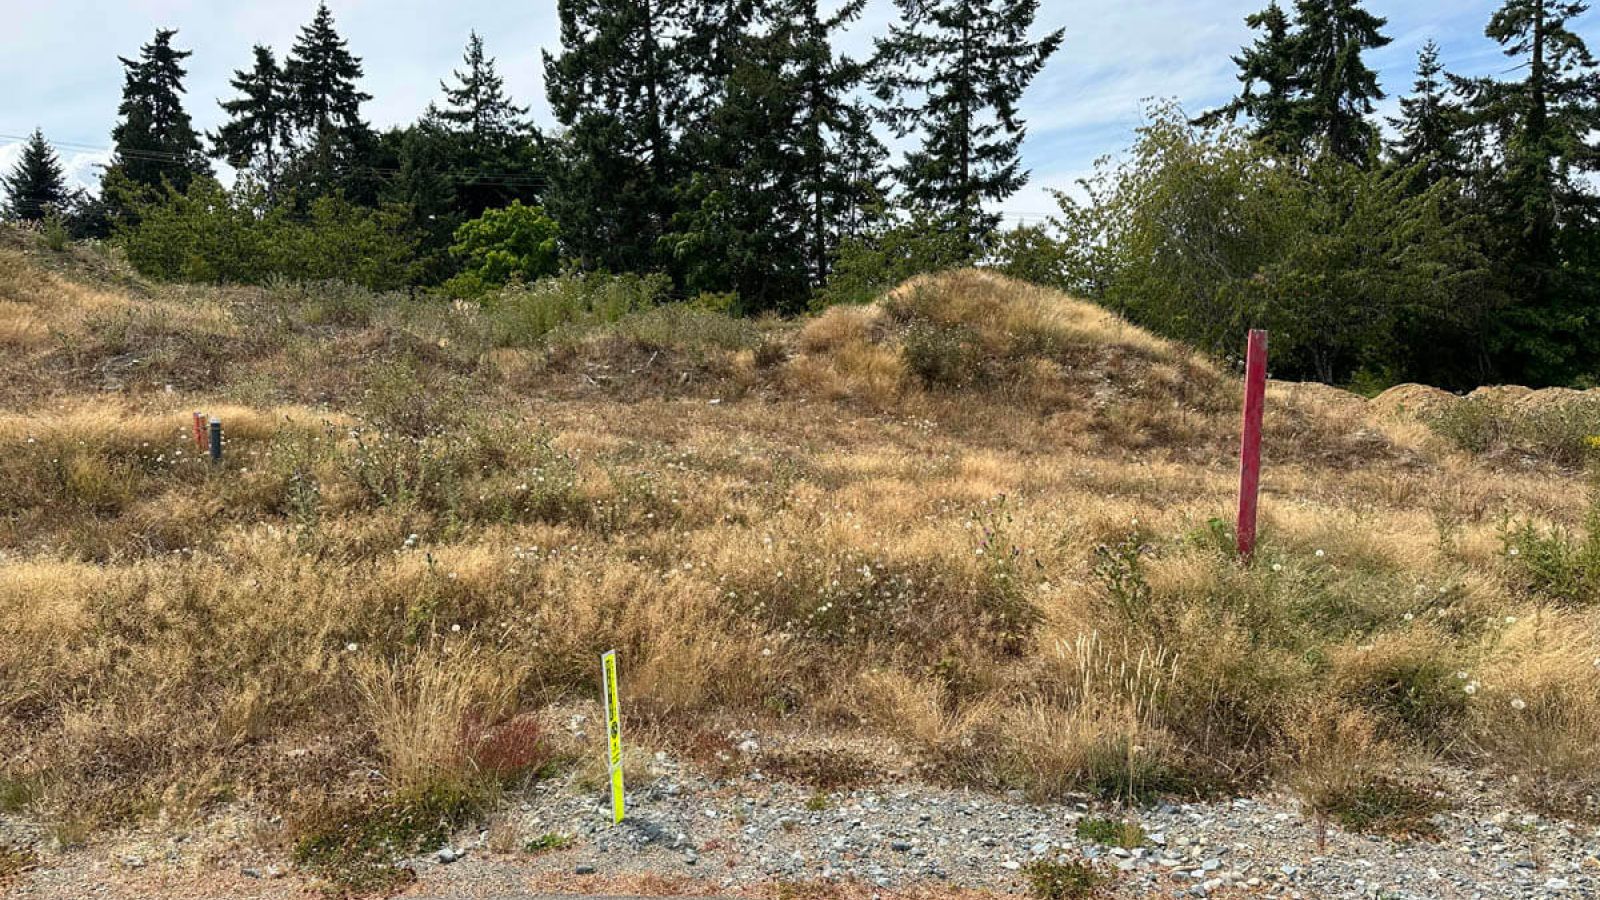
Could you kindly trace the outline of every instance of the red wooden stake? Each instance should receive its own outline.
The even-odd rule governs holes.
[[[1257,534],[1257,515],[1260,474],[1262,429],[1266,383],[1267,331],[1254,329],[1249,332],[1246,361],[1241,453],[1240,482],[1237,525],[1237,543],[1239,555],[1248,560],[1255,549]]]
[[[204,417],[201,412],[197,411],[193,413],[193,436],[197,451],[205,452],[206,448],[206,430]]]

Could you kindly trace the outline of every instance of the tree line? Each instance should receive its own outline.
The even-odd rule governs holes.
[[[30,142],[11,191],[13,214],[29,218],[69,206],[77,230],[121,233],[133,258],[161,274],[219,280],[258,278],[261,265],[218,256],[223,245],[261,242],[239,230],[269,219],[284,229],[351,216],[394,233],[412,252],[400,280],[470,291],[509,277],[538,277],[558,264],[549,253],[488,253],[482,241],[538,244],[557,234],[559,264],[590,271],[666,273],[679,294],[732,293],[744,311],[797,311],[826,284],[842,244],[912,219],[935,220],[975,257],[998,221],[987,208],[1025,183],[1018,150],[1025,128],[1016,111],[1023,92],[1062,40],[1061,32],[1030,40],[1038,0],[895,0],[902,19],[863,61],[837,52],[837,37],[861,15],[866,0],[849,0],[826,11],[820,0],[559,0],[560,46],[543,57],[547,94],[559,127],[541,131],[508,93],[482,37],[475,33],[438,99],[412,124],[379,132],[362,117],[361,65],[323,4],[282,59],[262,45],[231,81],[235,95],[220,102],[227,119],[213,134],[198,133],[184,107],[185,59],[173,29],[161,29],[125,66],[123,99],[99,196],[70,199],[42,135]],[[901,165],[893,165],[880,133],[889,130],[918,142]],[[223,192],[213,179],[214,159],[240,173],[234,188]],[[195,237],[194,217],[209,215],[213,241]]]
[[[1062,42],[1062,32],[1032,37],[1038,0],[895,0],[900,16],[863,60],[838,53],[838,36],[861,16],[865,0],[822,6],[815,0],[559,0],[560,45],[542,58],[555,128],[537,129],[507,90],[477,33],[437,99],[415,123],[378,132],[362,119],[361,66],[323,5],[281,61],[265,46],[234,77],[222,127],[201,136],[183,110],[184,59],[164,28],[125,67],[113,158],[97,196],[71,196],[41,134],[6,181],[12,215],[30,218],[61,208],[79,233],[115,232],[137,266],[162,276],[228,282],[327,272],[381,287],[424,284],[456,296],[490,296],[498,285],[567,270],[663,275],[676,297],[716,294],[745,314],[867,299],[911,274],[975,261],[1094,299],[1153,329],[1225,356],[1248,326],[1271,328],[1277,373],[1374,388],[1406,379],[1457,387],[1500,381],[1589,385],[1600,370],[1600,205],[1593,176],[1600,165],[1600,72],[1578,28],[1589,4],[1575,0],[1504,0],[1483,29],[1509,59],[1502,75],[1453,74],[1433,41],[1420,48],[1415,81],[1386,123],[1375,112],[1387,94],[1365,55],[1390,43],[1386,21],[1361,0],[1276,0],[1246,20],[1256,37],[1233,57],[1241,89],[1228,103],[1192,116],[1174,101],[1156,102],[1129,152],[1102,163],[1047,224],[1002,230],[995,206],[1022,187],[1020,98]],[[212,178],[213,160],[242,173],[227,191]],[[892,134],[910,146],[896,157],[884,142]]]

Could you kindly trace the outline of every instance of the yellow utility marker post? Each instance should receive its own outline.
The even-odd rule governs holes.
[[[603,683],[603,697],[608,739],[608,758],[613,810],[613,825],[623,822],[625,811],[620,714],[615,651],[609,651],[602,655]]]

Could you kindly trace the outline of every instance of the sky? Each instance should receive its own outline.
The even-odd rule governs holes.
[[[233,95],[227,81],[235,69],[249,67],[252,44],[265,43],[283,55],[315,10],[316,0],[286,2],[189,0],[0,0],[0,86],[0,172],[14,165],[20,138],[41,127],[76,181],[90,183],[106,159],[123,77],[118,55],[133,57],[159,26],[180,29],[176,43],[195,52],[188,62],[188,108],[199,128],[212,129],[223,119],[216,100]],[[1193,113],[1221,104],[1238,88],[1231,56],[1253,38],[1243,19],[1267,0],[1041,0],[1035,35],[1065,27],[1065,42],[1027,92],[1021,108],[1028,127],[1022,153],[1031,181],[1001,207],[1010,222],[1038,222],[1057,209],[1050,189],[1071,190],[1100,157],[1126,149],[1150,99],[1175,99]],[[458,65],[469,30],[478,29],[515,98],[531,107],[537,125],[555,127],[544,97],[541,52],[559,45],[555,0],[454,0],[329,0],[337,26],[366,67],[362,88],[375,97],[362,111],[379,128],[412,121],[440,92],[439,81]],[[1512,64],[1482,32],[1499,0],[1368,0],[1367,9],[1387,19],[1392,44],[1367,56],[1390,96],[1379,111],[1390,114],[1411,83],[1417,49],[1430,37],[1439,42],[1447,69],[1462,74],[1506,73]],[[866,14],[841,40],[841,50],[863,57],[895,16],[892,0],[870,0]],[[1600,52],[1600,10],[1580,20],[1576,29]]]

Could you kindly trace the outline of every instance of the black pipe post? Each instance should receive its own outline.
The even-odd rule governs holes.
[[[213,463],[220,463],[223,455],[222,438],[222,424],[219,418],[213,416],[209,422],[209,448],[210,458]]]

